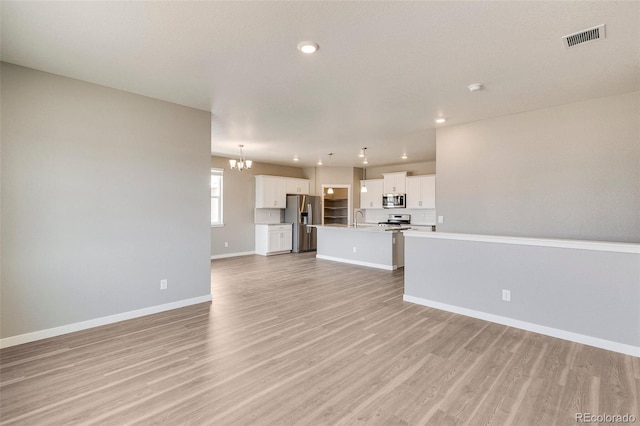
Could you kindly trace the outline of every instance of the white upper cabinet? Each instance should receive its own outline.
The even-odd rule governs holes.
[[[406,207],[410,209],[435,209],[435,175],[427,175],[423,176],[410,176],[406,178],[406,194],[407,198],[406,203]]]
[[[364,209],[369,208],[382,208],[383,183],[383,179],[372,179],[368,180],[361,180],[361,187],[364,182],[367,188],[367,192],[360,192],[360,208]]]
[[[256,177],[256,199],[255,208],[279,208],[284,209],[286,206],[286,178],[277,176],[257,175]]]
[[[406,178],[407,172],[396,172],[392,173],[383,173],[383,178],[384,183],[383,190],[385,194],[402,194],[406,193]]]
[[[309,194],[310,184],[308,179],[290,178],[285,178],[286,182],[286,194],[300,194],[307,195]]]

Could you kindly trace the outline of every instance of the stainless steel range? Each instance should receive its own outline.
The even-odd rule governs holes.
[[[389,214],[387,220],[388,221],[380,222],[379,221],[378,226],[387,228],[391,230],[402,229],[410,229],[411,215],[409,214]]]

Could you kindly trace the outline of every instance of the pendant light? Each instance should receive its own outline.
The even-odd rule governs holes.
[[[332,185],[332,181],[331,177],[332,173],[332,159],[333,153],[329,153],[329,187],[327,191],[327,194],[332,195],[334,194],[334,191]]]
[[[252,166],[252,160],[246,160],[243,154],[243,149],[244,145],[240,144],[239,143],[240,152],[240,156],[239,160],[235,160],[231,159],[229,161],[231,170],[235,170],[242,171],[245,169],[250,169]]]
[[[366,180],[366,164],[368,164],[368,161],[366,157],[366,153],[367,147],[362,147],[364,148],[361,148],[362,157],[364,158],[363,161],[364,166],[363,169],[363,180],[361,188],[361,192],[363,193],[367,193]]]

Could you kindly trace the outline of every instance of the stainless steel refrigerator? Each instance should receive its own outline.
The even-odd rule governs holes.
[[[317,228],[308,225],[317,225],[321,224],[321,198],[316,196],[300,195],[288,195],[286,204],[285,215],[285,223],[293,223],[293,252],[296,253],[308,251],[315,251],[317,248]]]

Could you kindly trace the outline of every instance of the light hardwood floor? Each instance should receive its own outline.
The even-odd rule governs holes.
[[[576,413],[635,415],[640,425],[640,359],[403,302],[403,270],[391,272],[318,260],[310,253],[268,257],[250,256],[212,261],[212,304],[203,304],[1,350],[0,424],[36,425],[88,424],[105,425],[148,424],[263,425],[379,424],[384,425],[576,425]]]

